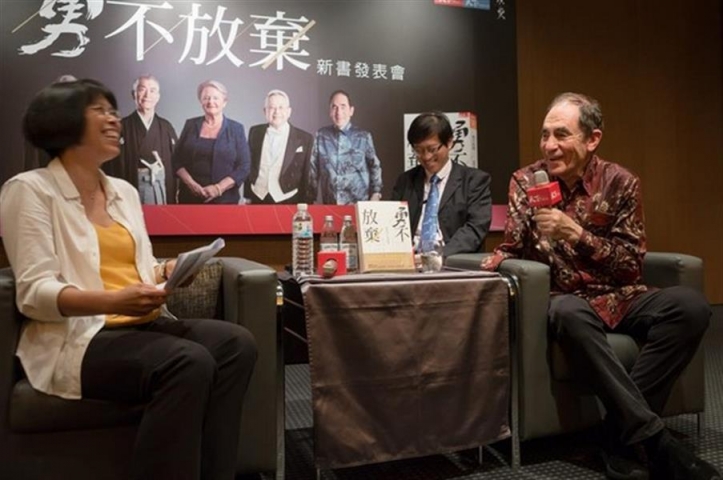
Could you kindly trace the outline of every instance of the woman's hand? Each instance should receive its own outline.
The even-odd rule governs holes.
[[[203,186],[196,182],[187,170],[183,166],[177,170],[176,174],[189,189],[194,195],[203,198],[207,198],[206,192]]]
[[[147,314],[163,305],[166,301],[169,292],[163,289],[159,289],[152,285],[138,283],[113,292],[113,297],[112,306],[109,313],[133,316],[142,316]]]
[[[205,197],[207,202],[222,196],[223,191],[219,184],[211,184],[204,187],[203,188],[205,192]]]
[[[177,259],[173,259],[165,262],[164,266],[166,279],[171,277],[176,266]],[[176,287],[187,287],[192,283],[196,276],[196,274],[194,274],[182,283]]]
[[[169,260],[164,261],[166,262],[161,262],[162,268],[165,269],[161,272],[161,277],[167,280],[171,277],[176,266],[177,259],[173,259]]]
[[[208,199],[208,194],[205,187],[202,186],[193,180],[191,180],[191,181],[187,183],[188,188],[190,189],[193,194],[199,197],[201,197],[205,199]]]
[[[235,187],[235,181],[231,177],[227,176],[222,179],[216,183],[208,185],[204,187],[208,196],[206,198],[207,202],[219,197],[220,197],[228,190]]]

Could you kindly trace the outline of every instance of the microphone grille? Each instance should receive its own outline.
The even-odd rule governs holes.
[[[549,178],[546,172],[542,170],[541,170],[534,172],[534,182],[535,186],[542,185],[549,183]]]

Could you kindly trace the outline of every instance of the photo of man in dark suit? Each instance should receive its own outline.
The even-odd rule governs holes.
[[[427,251],[424,247],[425,240],[435,244],[443,244],[443,257],[459,253],[471,253],[480,251],[491,223],[491,205],[490,176],[486,172],[450,161],[449,152],[453,142],[453,130],[446,116],[439,112],[422,113],[413,120],[406,137],[414,149],[419,165],[403,173],[398,177],[392,192],[392,200],[403,200],[408,202],[412,230],[414,237],[415,253]],[[429,210],[429,205],[436,206],[436,211]]]
[[[309,133],[293,126],[288,121],[292,111],[288,95],[280,90],[272,90],[266,95],[264,111],[268,124],[254,125],[249,132],[249,145],[251,153],[251,170],[244,189],[244,195],[250,204],[293,204],[303,202],[312,203],[314,194],[308,187],[310,160],[313,144],[313,136]]]
[[[107,174],[125,179],[138,189],[142,204],[176,204],[176,176],[171,173],[171,156],[177,140],[177,135],[170,122],[156,113],[156,108],[161,96],[159,82],[153,75],[145,74],[135,79],[131,91],[136,107],[132,113],[122,119],[122,145],[120,157],[105,163],[102,167]]]

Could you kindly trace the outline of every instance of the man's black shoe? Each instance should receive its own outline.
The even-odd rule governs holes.
[[[645,460],[641,461],[641,457],[633,446],[627,446],[622,443],[618,432],[609,417],[602,423],[600,432],[602,448],[602,456],[605,466],[605,471],[607,479],[620,480],[647,480],[649,476]]]
[[[656,453],[651,457],[650,472],[651,480],[722,480],[721,476],[714,466],[698,457],[684,445],[666,431],[660,440]]]
[[[619,480],[648,480],[649,477],[647,469],[639,462],[625,455],[611,454],[603,451],[603,458],[605,465],[605,474],[608,479]]]

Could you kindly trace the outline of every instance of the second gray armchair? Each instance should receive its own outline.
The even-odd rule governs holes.
[[[548,341],[548,328],[547,311],[550,293],[550,274],[548,265],[526,260],[505,260],[499,270],[516,278],[519,286],[518,323],[516,332],[518,371],[516,381],[519,394],[519,439],[525,440],[574,431],[593,425],[601,420],[601,407],[595,396],[584,388],[571,374],[566,361],[556,344]],[[649,252],[644,259],[643,279],[646,284],[659,287],[686,285],[703,290],[703,267],[701,258],[681,254]],[[688,413],[698,414],[698,423],[701,418],[699,414],[704,410],[704,374],[703,353],[701,348],[678,380],[665,407],[664,415]],[[630,369],[640,350],[633,338],[623,334],[609,333],[608,338],[620,360]],[[459,254],[448,258],[447,265],[454,268],[478,269],[482,258],[489,254]]]

